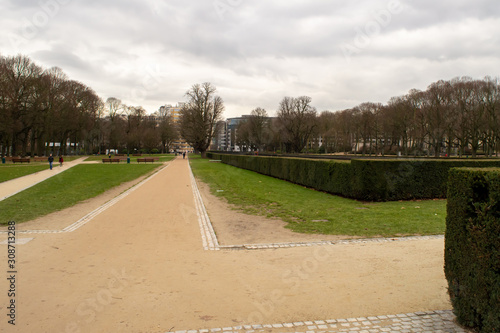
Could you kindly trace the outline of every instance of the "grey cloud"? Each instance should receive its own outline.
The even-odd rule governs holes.
[[[210,80],[227,96],[222,96],[231,106],[230,112],[249,111],[258,106],[266,107],[271,113],[284,95],[311,95],[319,110],[353,107],[356,103],[370,100],[384,102],[389,98],[413,88],[423,88],[439,76],[480,75],[498,75],[496,67],[487,65],[498,59],[500,40],[496,33],[500,28],[500,7],[492,0],[467,1],[399,0],[404,9],[392,17],[371,40],[369,45],[362,48],[348,61],[339,46],[354,43],[358,31],[376,20],[375,12],[387,9],[389,0],[345,0],[285,1],[243,0],[239,1],[129,0],[64,0],[65,4],[29,42],[14,47],[4,40],[0,40],[1,51],[8,54],[25,53],[49,66],[60,66],[72,79],[82,80],[106,98],[111,94],[116,97],[131,95],[146,75],[143,67],[150,63],[161,67],[163,72],[157,75],[162,88],[148,90],[141,101],[150,112],[158,108],[158,101],[174,103],[183,99],[184,93],[192,84]],[[41,7],[45,0],[9,0],[2,3],[0,27],[9,35],[17,32],[24,17],[29,20]],[[226,5],[223,12],[214,6],[218,2]],[[129,104],[138,104],[132,99]]]

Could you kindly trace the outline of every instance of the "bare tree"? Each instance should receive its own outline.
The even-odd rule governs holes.
[[[336,115],[329,111],[322,111],[318,118],[318,132],[321,137],[322,141],[321,149],[324,153],[328,153],[337,149],[336,145],[338,141],[336,137],[335,125],[336,121]]]
[[[453,120],[451,116],[453,108],[452,93],[450,82],[441,80],[431,84],[428,88],[425,94],[426,98],[426,103],[424,109],[427,124],[429,128],[430,144],[433,148],[435,157],[439,157],[441,150],[447,134],[449,135],[450,124]]]
[[[167,113],[163,113],[159,111],[158,113],[159,123],[159,132],[161,143],[162,148],[161,150],[163,154],[165,151],[169,152],[171,144],[176,140],[177,140],[179,135],[177,127],[173,120],[172,115]]]
[[[236,145],[240,147],[241,151],[245,151],[255,149],[255,145],[251,140],[251,127],[250,120],[246,119],[238,123],[236,127],[236,131],[231,131],[231,138],[232,142],[234,141]]]
[[[317,127],[316,116],[316,109],[310,105],[312,100],[309,96],[303,96],[296,98],[288,97],[284,97],[279,106],[277,114],[278,114],[278,122],[283,131],[282,136],[283,142],[285,146],[285,150],[289,152],[300,153],[306,146],[309,140]]]
[[[117,148],[123,140],[124,138],[121,134],[123,127],[120,116],[122,114],[124,107],[120,99],[114,97],[110,97],[106,100],[107,114],[108,118],[107,127],[107,145],[109,149]]]
[[[258,107],[251,111],[251,114],[247,121],[246,125],[248,129],[248,140],[250,144],[254,146],[255,149],[262,151],[264,147],[269,141],[270,137],[270,133],[269,129],[270,125],[270,119],[265,109]]]
[[[500,140],[500,84],[498,79],[494,79],[486,76],[482,91],[483,101],[485,108],[485,113],[487,127],[485,129],[486,133],[487,151],[489,156],[492,156]]]
[[[216,95],[216,87],[210,83],[194,84],[186,93],[188,100],[183,107],[181,111],[180,123],[181,125],[180,134],[193,148],[200,152],[204,159],[206,156],[206,151],[210,145],[212,139],[216,133],[217,123],[221,118],[224,110],[224,104],[222,98]]]
[[[31,130],[38,106],[35,102],[40,80],[43,70],[33,62],[27,56],[17,55],[19,56],[5,58],[2,62],[2,100],[5,102],[4,111],[7,117],[8,124],[7,133],[10,142],[12,155],[18,154],[18,148],[21,148],[21,156],[26,154]]]

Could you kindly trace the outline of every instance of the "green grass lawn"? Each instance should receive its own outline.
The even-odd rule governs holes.
[[[48,169],[48,165],[16,165],[8,164],[10,165],[5,164],[5,166],[0,168],[0,183],[13,179],[31,174],[44,170]]]
[[[172,154],[144,154],[141,156],[132,156],[132,154],[131,153],[130,158],[131,163],[137,163],[137,159],[139,158],[158,157],[159,157],[159,162],[164,163],[162,162],[167,162],[175,158],[176,157]],[[100,155],[98,156],[92,156],[88,157],[85,161],[97,161],[101,162],[103,158],[108,158],[108,155]],[[111,154],[111,158],[115,158],[115,156]],[[126,160],[123,161],[119,163],[126,163]]]
[[[307,188],[284,181],[220,163],[213,163],[190,154],[190,161],[194,175],[210,186],[211,192],[217,196],[226,198],[230,203],[247,213],[281,218],[288,223],[287,227],[296,232],[358,236],[364,237],[443,234],[445,229],[446,200],[432,200],[393,202],[366,203],[340,197]]]
[[[112,188],[125,182],[133,180],[159,167],[159,164],[149,164],[133,165],[121,164],[109,165],[95,164],[85,165],[81,164],[73,167],[30,188],[0,202],[0,224],[5,225],[10,220],[14,220],[19,223],[31,220],[36,218],[74,205],[79,202],[96,196]]]

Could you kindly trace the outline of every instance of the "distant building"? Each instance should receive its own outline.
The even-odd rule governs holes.
[[[159,110],[160,114],[171,115],[174,123],[175,124],[179,125],[180,121],[181,110],[186,103],[180,102],[175,106],[168,104],[160,107]],[[179,152],[193,152],[194,148],[189,145],[183,138],[179,138],[178,140],[172,143],[172,150]]]
[[[227,125],[226,121],[218,121],[216,127],[217,125],[217,133],[213,139],[209,150],[224,151],[226,150],[227,143],[226,139]]]
[[[236,152],[243,150],[237,144],[237,128],[240,123],[247,120],[251,115],[243,115],[240,117],[228,118],[224,121],[219,121],[217,124],[218,128],[218,132],[216,136],[212,139],[211,150],[226,151],[238,151]]]

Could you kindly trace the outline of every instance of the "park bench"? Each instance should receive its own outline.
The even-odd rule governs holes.
[[[12,158],[12,162],[15,163],[19,162],[20,163],[25,163],[23,162],[30,163],[30,158]]]
[[[146,163],[147,162],[151,162],[152,164],[155,160],[155,158],[138,158],[137,161],[138,163],[142,162]]]
[[[120,161],[120,159],[118,158],[108,158],[106,159],[102,159],[102,162],[105,163],[112,163],[114,162],[119,163]]]

